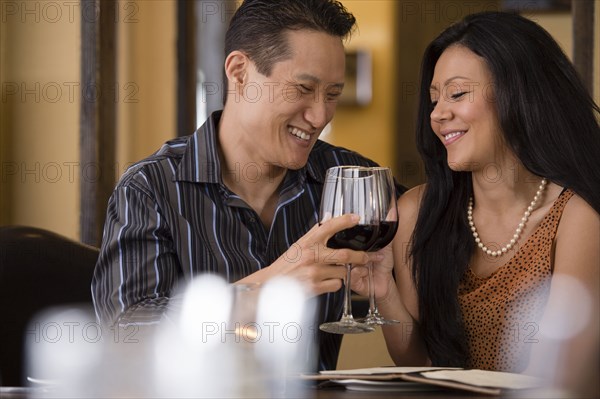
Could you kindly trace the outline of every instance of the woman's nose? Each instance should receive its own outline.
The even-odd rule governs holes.
[[[435,122],[441,122],[447,120],[451,118],[451,114],[450,110],[448,106],[443,100],[439,100],[435,105],[433,109],[430,114],[431,120]]]

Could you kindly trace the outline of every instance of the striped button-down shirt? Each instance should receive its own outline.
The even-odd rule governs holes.
[[[109,325],[152,324],[160,320],[176,292],[196,275],[203,273],[219,274],[229,282],[235,282],[271,264],[317,222],[324,174],[328,167],[345,164],[370,165],[375,164],[354,152],[318,141],[311,152],[306,166],[298,170],[289,170],[281,187],[274,218],[270,229],[265,228],[256,212],[222,183],[222,173],[237,173],[239,178],[255,179],[262,165],[240,165],[238,170],[223,171],[219,162],[217,129],[220,112],[216,112],[194,134],[167,142],[158,152],[134,165],[123,175],[109,201],[101,251],[92,283],[92,290],[96,312],[102,322]],[[341,339],[341,335],[318,332],[319,369],[335,369]],[[317,323],[337,320],[341,315],[343,290],[319,296]]]

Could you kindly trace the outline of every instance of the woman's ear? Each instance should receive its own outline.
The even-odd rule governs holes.
[[[234,85],[242,85],[242,86],[246,83],[247,69],[249,65],[249,60],[247,56],[240,51],[236,50],[230,53],[226,58],[224,66],[226,76],[229,82]]]

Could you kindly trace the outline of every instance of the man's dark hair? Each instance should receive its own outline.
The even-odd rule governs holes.
[[[266,76],[270,76],[274,64],[292,56],[285,33],[289,31],[306,29],[318,32],[322,32],[345,39],[352,31],[356,23],[355,17],[339,2],[334,0],[245,0],[232,17],[225,39],[225,56],[236,50],[242,51],[254,62],[259,72]],[[224,75],[225,90],[227,86],[227,79]]]

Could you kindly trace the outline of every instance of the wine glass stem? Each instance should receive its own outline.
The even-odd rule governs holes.
[[[368,273],[368,277],[369,299],[369,306],[368,317],[371,317],[375,315],[377,310],[376,308],[375,297],[374,287],[373,274],[373,263],[369,262],[367,265]]]
[[[344,303],[343,310],[342,321],[352,321],[353,319],[352,311],[351,284],[351,264],[346,264],[346,278],[344,286]]]

